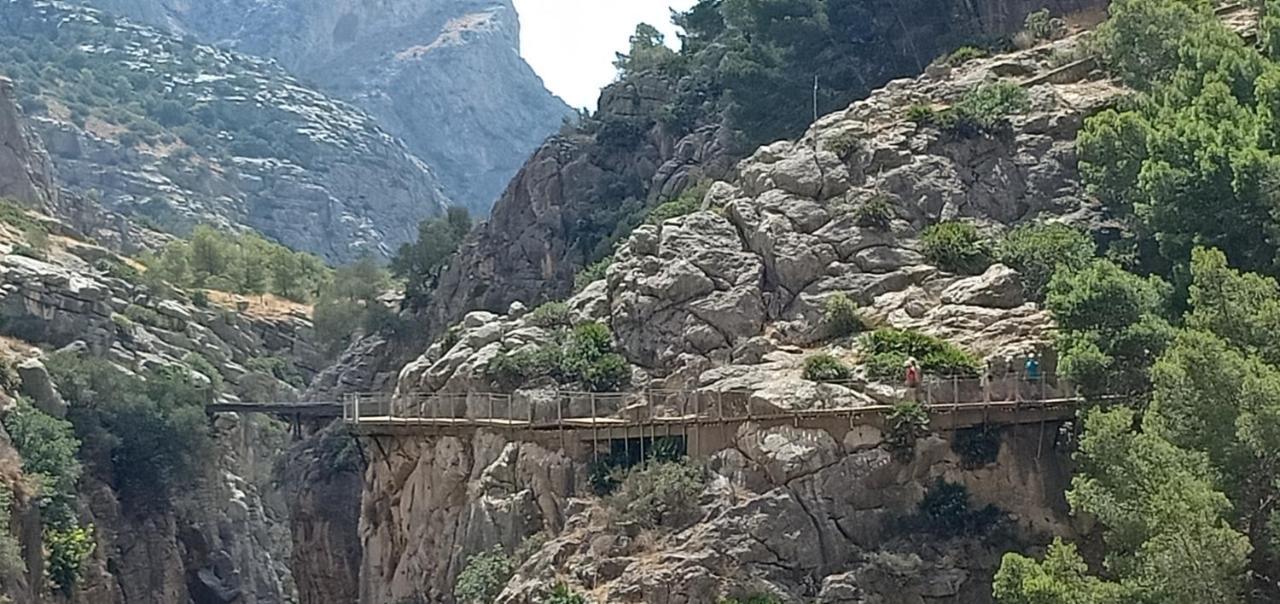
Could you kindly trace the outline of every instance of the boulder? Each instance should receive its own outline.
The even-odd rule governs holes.
[[[24,359],[15,366],[21,382],[20,392],[31,400],[32,404],[41,411],[52,416],[61,418],[66,416],[67,404],[57,390],[44,365],[38,358],[32,358]]]
[[[998,308],[1013,308],[1021,305],[1025,302],[1020,276],[1016,271],[1002,264],[994,264],[980,275],[959,280],[944,290],[942,294],[943,303]]]

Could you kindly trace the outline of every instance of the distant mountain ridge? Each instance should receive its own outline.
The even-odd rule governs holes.
[[[203,222],[230,229],[251,228],[293,248],[319,254],[331,262],[344,263],[366,254],[388,257],[400,243],[415,238],[417,222],[441,212],[448,201],[431,169],[365,112],[304,86],[273,62],[199,44],[87,8],[66,4],[25,0],[0,3],[0,72],[16,81],[16,96],[51,156],[59,184],[76,193],[100,200],[105,206],[168,231],[181,232]]]
[[[434,169],[452,201],[484,214],[532,152],[572,113],[570,107],[547,90],[535,72],[520,56],[520,26],[512,0],[388,0],[376,3],[348,0],[317,2],[305,0],[79,0],[87,4],[195,38],[206,43],[274,59],[300,79],[369,111],[393,134],[405,140],[410,149]]]

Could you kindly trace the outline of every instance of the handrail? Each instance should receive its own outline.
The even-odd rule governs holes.
[[[451,426],[483,426],[512,429],[569,429],[582,427],[674,425],[795,418],[837,414],[886,413],[894,407],[890,402],[915,399],[938,413],[970,409],[1026,409],[1077,404],[1083,400],[1069,383],[1049,374],[1035,379],[1013,375],[988,378],[941,378],[929,375],[915,388],[894,388],[892,397],[882,393],[879,399],[858,391],[842,390],[820,391],[818,404],[808,408],[788,408],[758,396],[757,390],[677,390],[659,389],[599,393],[551,390],[499,393],[478,391],[394,394],[390,393],[349,393],[343,403],[342,418],[349,424],[376,423]]]

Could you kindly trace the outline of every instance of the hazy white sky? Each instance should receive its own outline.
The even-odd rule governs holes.
[[[696,0],[515,0],[522,27],[522,54],[543,79],[549,89],[574,107],[595,107],[599,89],[616,78],[612,63],[617,52],[626,50],[629,37],[639,22],[650,23],[666,33],[668,44],[678,44],[669,16],[671,8],[685,10],[694,4]]]

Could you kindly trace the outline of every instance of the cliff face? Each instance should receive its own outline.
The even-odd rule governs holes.
[[[0,198],[8,198],[37,207],[46,206],[56,198],[56,190],[52,181],[52,169],[49,158],[19,113],[14,96],[13,81],[0,77]]]
[[[893,403],[909,395],[895,382],[870,374],[866,346],[859,338],[832,338],[824,318],[825,302],[838,294],[855,301],[866,324],[930,333],[994,363],[1037,347],[1051,372],[1053,319],[1028,296],[1019,273],[998,263],[975,275],[956,274],[930,263],[920,241],[922,229],[945,220],[967,220],[994,234],[1022,224],[1062,221],[1098,233],[1101,214],[1081,186],[1073,143],[1085,118],[1117,101],[1126,92],[1086,64],[1063,64],[1062,57],[1079,56],[1075,38],[893,81],[869,97],[818,120],[801,138],[760,147],[708,190],[699,211],[635,229],[616,253],[606,275],[567,300],[567,322],[599,321],[611,327],[614,345],[631,365],[630,387],[718,392],[749,391],[749,404],[761,413]],[[361,525],[364,553],[361,596],[364,603],[415,597],[444,602],[466,556],[547,530],[554,538],[522,565],[499,602],[532,603],[549,584],[564,580],[599,601],[695,603],[753,591],[774,593],[787,602],[987,602],[1000,552],[1042,544],[1049,534],[1071,533],[1064,506],[1066,452],[1052,427],[1005,428],[995,459],[975,463],[948,437],[923,438],[907,455],[894,452],[878,429],[854,428],[842,436],[822,431],[747,424],[708,460],[710,478],[695,521],[665,533],[646,533],[618,523],[588,491],[584,460],[549,443],[507,443],[502,436],[481,433],[471,438],[396,437],[383,442],[368,464]],[[455,331],[402,369],[395,383],[399,393],[488,391],[498,386],[487,368],[497,356],[535,352],[562,337],[514,303],[506,313],[466,312]],[[453,276],[492,305],[503,302],[504,286],[538,288],[538,276],[519,281],[479,253],[489,237],[504,237],[504,248],[519,248],[518,225],[547,215],[538,228],[549,229],[564,208],[551,204],[580,173],[571,139],[548,145],[525,170],[451,272],[468,270],[496,279],[487,287]],[[908,519],[938,479],[967,486],[975,505],[995,504],[1012,520],[1013,538],[950,538],[912,530]],[[1009,114],[1005,126],[984,132],[949,129],[907,115],[912,105],[954,106],[980,86],[1003,79],[1026,90],[1028,110]],[[821,351],[852,365],[849,381],[825,385],[803,378],[804,360]],[[532,275],[557,275],[554,238],[520,257]],[[546,396],[549,382],[535,379],[513,393],[517,407]]]
[[[195,37],[212,44],[275,59],[297,76],[370,112],[438,174],[450,199],[483,215],[531,151],[560,126],[562,118],[571,113],[568,106],[547,91],[536,74],[519,56],[519,23],[511,0],[421,1],[401,0],[373,3],[349,0],[322,3],[299,0],[190,2],[170,0],[89,0],[85,3]]]
[[[495,205],[490,221],[476,229],[438,283],[428,310],[433,331],[440,330],[472,310],[504,311],[511,302],[519,300],[531,306],[541,301],[566,297],[576,271],[603,254],[602,243],[628,212],[669,199],[698,179],[723,179],[732,172],[734,163],[754,150],[738,145],[734,135],[713,115],[691,133],[679,134],[659,117],[677,99],[677,83],[651,73],[641,73],[603,89],[594,123],[645,124],[646,131],[619,147],[597,133],[551,138],[531,156]],[[861,8],[869,17],[860,37],[880,41],[885,58],[857,75],[869,91],[894,79],[921,73],[933,59],[965,43],[1018,32],[1028,13],[1046,7],[1055,15],[1076,15],[1084,21],[1095,20],[1108,3],[1104,0],[938,2],[934,0],[916,0],[910,3],[876,2]]]
[[[120,213],[139,217],[166,230],[182,231],[202,222],[228,228],[252,228],[295,249],[313,252],[333,262],[347,262],[367,253],[388,257],[400,243],[416,238],[418,221],[440,213],[447,201],[432,170],[366,112],[305,86],[272,62],[209,47],[69,4],[7,3],[0,12],[0,38],[4,39],[2,69],[17,81],[20,100],[52,156],[59,185]]]

